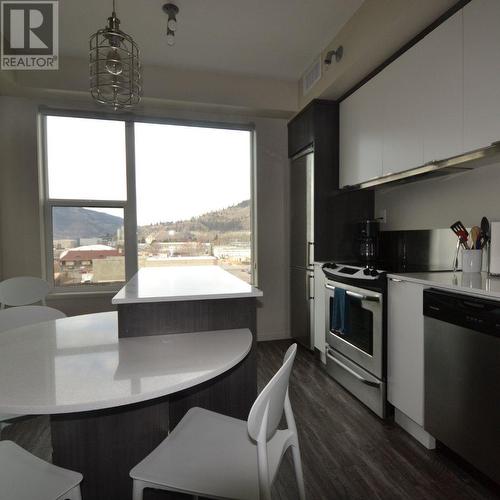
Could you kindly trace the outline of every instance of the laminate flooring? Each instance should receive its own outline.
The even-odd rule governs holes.
[[[398,499],[447,500],[500,500],[500,488],[485,479],[447,450],[428,451],[390,420],[382,421],[328,376],[312,353],[299,348],[290,384],[290,396],[298,427],[308,500]],[[44,459],[51,460],[50,431],[47,417],[33,417],[21,420],[3,430],[1,438],[12,440]],[[290,342],[286,341],[260,342],[258,348],[258,381],[260,390],[281,365],[283,355]],[[273,488],[273,500],[293,500],[298,497],[291,457],[287,453]]]

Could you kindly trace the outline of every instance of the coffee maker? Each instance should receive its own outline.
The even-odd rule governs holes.
[[[369,220],[371,219],[362,221],[358,225],[359,234],[358,239],[358,251],[361,262],[368,266],[372,265],[377,261],[379,254],[379,238],[380,224],[378,220]]]

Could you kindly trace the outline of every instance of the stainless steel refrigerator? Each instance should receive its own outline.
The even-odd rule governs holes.
[[[311,148],[292,158],[290,172],[290,237],[291,248],[290,253],[290,288],[291,292],[290,305],[291,336],[309,349],[314,349],[313,334],[314,308],[314,154]]]

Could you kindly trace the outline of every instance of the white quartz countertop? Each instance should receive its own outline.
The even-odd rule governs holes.
[[[52,414],[88,411],[136,403],[167,395],[200,384],[225,372],[245,358],[252,345],[252,335],[248,329],[226,330],[127,338],[118,338],[117,312],[108,312],[60,319],[3,332],[0,337],[0,414]]]
[[[258,297],[263,295],[261,290],[247,283],[228,272],[218,266],[177,266],[140,269],[136,275],[113,297],[112,304],[119,304],[197,300]]]
[[[459,292],[463,292],[474,295],[478,295],[493,298],[500,298],[500,278],[493,277],[489,277],[487,273],[437,272],[428,272],[424,273],[413,273],[389,274],[388,278],[399,279],[439,288],[443,288]]]

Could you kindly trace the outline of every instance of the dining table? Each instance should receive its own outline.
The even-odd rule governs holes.
[[[123,338],[118,335],[117,312],[106,312],[71,317],[40,323],[3,332],[0,336],[0,413],[18,415],[49,415],[54,464],[80,472],[84,475],[82,486],[83,500],[126,500],[132,498],[132,482],[129,477],[129,470],[155,448],[168,434],[172,426],[169,420],[169,399],[175,395],[207,383],[233,369],[244,360],[252,348],[253,338],[249,328],[162,334]]]

